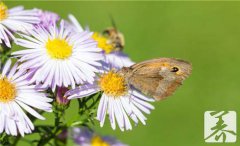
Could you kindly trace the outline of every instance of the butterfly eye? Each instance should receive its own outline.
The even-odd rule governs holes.
[[[172,68],[171,72],[175,72],[179,71],[179,68],[177,67],[172,67]]]

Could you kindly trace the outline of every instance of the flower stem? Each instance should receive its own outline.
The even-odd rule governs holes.
[[[56,102],[53,103],[54,107],[54,111],[53,111],[55,116],[54,127],[48,126],[42,127],[44,132],[43,131],[43,136],[42,134],[41,138],[38,143],[38,146],[43,146],[50,143],[52,139],[53,141],[53,138],[55,143],[59,142],[56,140],[57,136],[64,130],[66,129],[66,124],[64,120],[64,118],[65,108],[64,108]],[[40,129],[36,129],[37,131],[35,132],[39,133],[40,132],[41,134],[41,130]],[[49,129],[50,127],[50,131]]]
[[[11,48],[8,48],[6,45],[2,44],[0,46],[0,67],[2,67],[2,66],[10,57],[11,52]]]

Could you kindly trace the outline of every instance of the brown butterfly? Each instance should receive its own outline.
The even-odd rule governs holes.
[[[165,98],[171,95],[182,83],[191,73],[192,69],[192,65],[188,62],[183,60],[171,58],[160,58],[158,59],[154,59],[138,63],[131,66],[122,68],[119,72],[121,74],[125,77],[127,83],[132,86],[139,90],[143,93],[147,95],[153,96],[156,100],[160,100]]]

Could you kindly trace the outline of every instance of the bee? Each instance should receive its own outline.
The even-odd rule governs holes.
[[[118,31],[116,27],[110,27],[106,29],[105,29],[102,34],[108,39],[108,43],[113,45],[115,51],[122,51],[125,45],[125,41],[124,36],[121,32]]]

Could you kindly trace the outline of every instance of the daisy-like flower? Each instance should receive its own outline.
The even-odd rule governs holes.
[[[59,15],[53,12],[40,10],[38,12],[38,16],[40,20],[40,23],[36,25],[35,25],[38,29],[39,25],[41,27],[45,27],[43,28],[48,29],[50,25],[51,26],[52,26],[56,24],[60,19]]]
[[[93,39],[98,43],[98,47],[102,49],[105,54],[105,63],[107,64],[111,64],[113,68],[115,68],[119,69],[123,67],[128,67],[134,64],[134,62],[125,54],[121,51],[116,50],[116,49],[113,44],[109,41],[107,37],[99,33],[95,32],[92,36]],[[69,15],[69,20],[71,21],[67,24],[74,30],[72,31],[80,32],[84,31],[83,27],[81,25],[78,21],[73,15]]]
[[[8,8],[4,3],[0,1],[0,44],[4,43],[3,42],[7,45],[5,46],[11,47],[11,45],[10,41],[15,39],[15,37],[13,35],[14,32],[19,31],[23,32],[27,30],[32,29],[34,28],[33,24],[37,24],[39,23],[39,19],[37,16],[38,11],[36,9],[30,10],[23,10],[25,9],[21,6],[16,7],[9,9]]]
[[[74,141],[77,145],[84,146],[127,146],[119,141],[113,137],[107,136],[101,136],[97,134],[85,127],[81,127],[83,128],[73,128],[72,132],[72,136],[74,140]]]
[[[79,87],[75,89],[69,91],[64,95],[68,97],[68,99],[81,98],[88,96],[97,92],[102,91],[102,94],[99,105],[98,104],[97,118],[100,122],[101,128],[104,124],[106,116],[108,113],[112,129],[116,129],[116,122],[122,131],[127,130],[131,130],[132,128],[129,118],[130,117],[136,125],[140,120],[144,125],[146,124],[145,120],[147,119],[143,113],[150,114],[150,111],[155,108],[147,102],[152,102],[155,100],[145,96],[131,86],[127,84],[127,82],[120,72],[112,70],[105,73],[101,75],[95,84],[86,84]]]
[[[29,69],[33,76],[30,82],[42,83],[42,87],[51,87],[54,92],[56,86],[61,87],[68,87],[70,84],[73,89],[76,84],[84,84],[85,82],[94,83],[95,72],[99,72],[98,68],[102,65],[98,62],[104,58],[101,49],[97,48],[96,42],[91,38],[92,34],[93,33],[85,31],[80,33],[73,32],[72,34],[71,30],[64,26],[64,21],[61,21],[59,30],[55,25],[49,28],[49,31],[43,28],[36,29],[28,32],[31,36],[20,34],[24,39],[17,39],[17,44],[24,47],[28,49],[15,52],[12,54],[16,57],[20,57],[19,61],[23,63],[18,67],[24,70]]]
[[[46,97],[45,93],[42,93],[37,90],[36,86],[29,84],[26,72],[22,72],[17,70],[18,62],[11,68],[11,60],[8,60],[0,73],[0,133],[5,131],[7,134],[16,136],[19,132],[23,137],[25,133],[30,133],[34,128],[33,124],[24,111],[24,110],[35,117],[39,119],[44,120],[45,118],[40,115],[35,109],[39,109],[45,111],[50,112],[52,111],[52,107],[50,103],[52,99]]]
[[[123,35],[114,28],[110,28],[104,31],[107,32],[108,35],[103,35],[106,33],[100,33],[102,34],[95,32],[92,36],[94,40],[98,42],[98,47],[102,49],[106,55],[105,61],[107,64],[111,64],[113,68],[120,69],[123,67],[128,67],[134,64],[134,63],[127,55],[122,52],[122,49],[124,45],[124,39]],[[117,39],[118,39],[118,41],[114,40]]]

